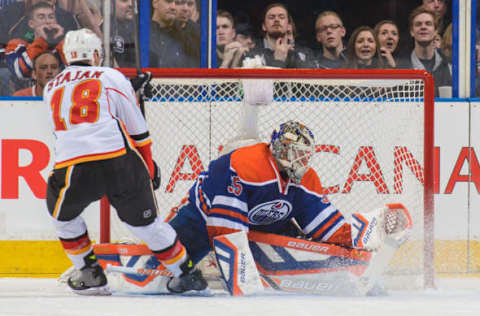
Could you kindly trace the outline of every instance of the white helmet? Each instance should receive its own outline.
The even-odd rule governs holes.
[[[97,51],[99,55],[101,64],[103,60],[103,53],[102,42],[98,36],[92,31],[86,28],[81,29],[67,32],[64,42],[63,49],[64,55],[68,65],[69,65],[75,62],[84,61],[89,61],[92,66],[95,63],[94,56],[95,51]]]
[[[294,121],[288,121],[283,123],[272,132],[271,139],[271,146],[272,154],[278,164],[284,168],[290,179],[297,183],[300,183],[303,176],[309,168],[310,159],[315,150],[315,143],[314,136],[310,129],[301,123]]]

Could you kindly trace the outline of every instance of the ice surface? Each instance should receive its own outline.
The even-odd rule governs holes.
[[[158,315],[173,316],[177,315],[192,316],[198,315],[233,316],[251,316],[255,315],[266,316],[327,316],[331,315],[338,316],[455,316],[471,315],[480,316],[480,278],[438,278],[436,290],[397,291],[391,292],[388,296],[376,297],[331,297],[288,295],[268,295],[252,297],[230,297],[225,295],[213,297],[149,296],[126,296],[116,295],[108,297],[86,297],[73,294],[67,289],[65,284],[58,283],[56,279],[16,278],[0,278],[0,316],[92,316],[96,315],[109,316],[137,315],[142,316]]]

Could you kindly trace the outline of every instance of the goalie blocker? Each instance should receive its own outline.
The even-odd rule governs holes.
[[[357,235],[357,247],[361,244],[377,250],[354,249],[296,238],[252,231],[248,233],[241,232],[215,237],[214,244],[217,264],[226,288],[231,295],[250,295],[260,293],[265,290],[324,295],[357,296],[366,295],[373,287],[388,265],[396,251],[407,239],[412,222],[407,210],[400,204],[392,204],[365,214],[354,214],[361,224],[354,226],[359,228],[351,231]],[[149,251],[147,247],[142,245],[124,245],[100,244],[93,247],[100,263],[106,270],[110,287],[114,292],[144,294],[168,294],[166,285],[171,276]],[[212,275],[210,271],[202,271],[207,275]]]

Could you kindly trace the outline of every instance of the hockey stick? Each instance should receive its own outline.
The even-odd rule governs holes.
[[[105,270],[106,272],[111,273],[122,273],[138,275],[152,275],[159,276],[174,277],[173,273],[167,270],[162,270],[148,269],[138,268],[119,266],[115,266],[108,264]]]
[[[135,62],[136,66],[137,74],[141,74],[142,73],[141,66],[140,45],[139,40],[139,15],[138,4],[137,0],[132,0],[132,4],[134,15],[133,23],[134,27],[134,35],[135,57]],[[142,92],[140,92],[139,99],[140,110],[145,118],[145,107]]]

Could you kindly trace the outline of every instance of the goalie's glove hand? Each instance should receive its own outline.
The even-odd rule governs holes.
[[[136,93],[140,93],[140,95],[145,97],[148,98],[152,98],[153,96],[153,87],[150,83],[152,76],[151,72],[143,72],[145,73],[140,73],[134,78],[130,79],[130,81]]]
[[[154,173],[152,181],[153,189],[156,190],[160,187],[161,181],[161,171],[157,164],[153,159],[154,171]]]
[[[384,242],[387,236],[396,241],[399,245],[403,243],[408,239],[410,231],[412,227],[412,220],[408,211],[405,206],[399,203],[393,203],[367,213],[356,213],[352,214],[352,223],[351,227],[352,239],[352,243],[354,248],[370,250],[377,250]]]

